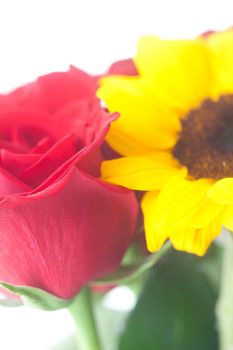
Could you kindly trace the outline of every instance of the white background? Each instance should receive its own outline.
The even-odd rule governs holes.
[[[42,74],[57,70],[66,70],[71,63],[92,73],[102,73],[115,60],[134,55],[137,38],[145,34],[153,34],[166,38],[191,38],[209,29],[222,30],[233,25],[233,0],[196,0],[192,1],[184,0],[153,0],[125,1],[81,0],[37,0],[0,0],[0,92],[7,91]],[[26,308],[7,309],[0,307],[0,349],[5,350],[46,350],[72,331],[72,322],[65,310],[48,313]]]
[[[92,0],[0,0],[0,91],[8,90],[15,86],[46,72],[67,68],[70,62],[91,72],[102,72],[115,59],[127,57],[133,55],[135,51],[135,45],[138,37],[145,34],[155,34],[165,38],[189,38],[209,29],[224,29],[233,25],[233,1],[227,0],[218,1],[214,0],[160,0]]]

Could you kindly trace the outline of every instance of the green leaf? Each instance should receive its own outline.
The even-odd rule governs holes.
[[[40,289],[34,288],[33,287],[19,286],[12,285],[4,282],[0,282],[0,286],[10,292],[14,294],[19,295],[24,303],[24,304],[29,305],[33,307],[42,309],[47,310],[55,310],[67,307],[72,301],[72,299],[62,299],[55,296]]]
[[[218,346],[215,315],[215,305],[217,297],[216,291],[209,279],[201,270],[199,265],[203,260],[208,258],[201,259],[188,254],[173,251],[164,258],[156,268],[152,270],[144,290],[141,295],[135,309],[132,313],[127,323],[126,328],[120,340],[119,350],[217,350]]]

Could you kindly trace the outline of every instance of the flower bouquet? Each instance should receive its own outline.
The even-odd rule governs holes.
[[[99,76],[92,76],[73,66],[66,72],[51,73],[0,97],[0,187],[1,191],[0,212],[1,239],[0,254],[0,287],[6,298],[2,303],[10,305],[27,304],[47,310],[67,308],[74,319],[77,329],[77,349],[84,350],[136,349],[155,350],[232,350],[233,344],[233,190],[233,30],[219,33],[210,32],[191,40],[163,40],[150,36],[140,38],[135,58],[114,63],[107,72]],[[121,325],[121,331],[111,333],[108,329],[108,318],[101,307],[104,296],[119,285],[130,288],[138,300],[134,310]],[[103,323],[100,327],[101,312]]]

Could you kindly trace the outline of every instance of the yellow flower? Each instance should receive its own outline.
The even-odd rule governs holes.
[[[107,140],[112,147],[124,157],[104,162],[102,168],[102,177],[107,181],[137,190],[148,191],[142,200],[147,244],[150,251],[157,251],[166,240],[170,239],[176,249],[203,255],[211,242],[220,233],[222,225],[233,231],[233,31],[213,34],[207,38],[201,37],[193,40],[175,41],[163,40],[153,37],[144,37],[139,41],[137,54],[134,60],[139,76],[113,76],[104,78],[98,94],[105,102],[109,110],[120,112],[121,116],[111,127]]]

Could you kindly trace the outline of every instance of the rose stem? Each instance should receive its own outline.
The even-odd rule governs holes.
[[[100,342],[97,330],[93,309],[92,305],[91,294],[89,287],[84,287],[79,293],[68,307],[68,311],[69,310],[75,322],[76,328],[76,337],[78,349],[83,350],[101,350]]]

